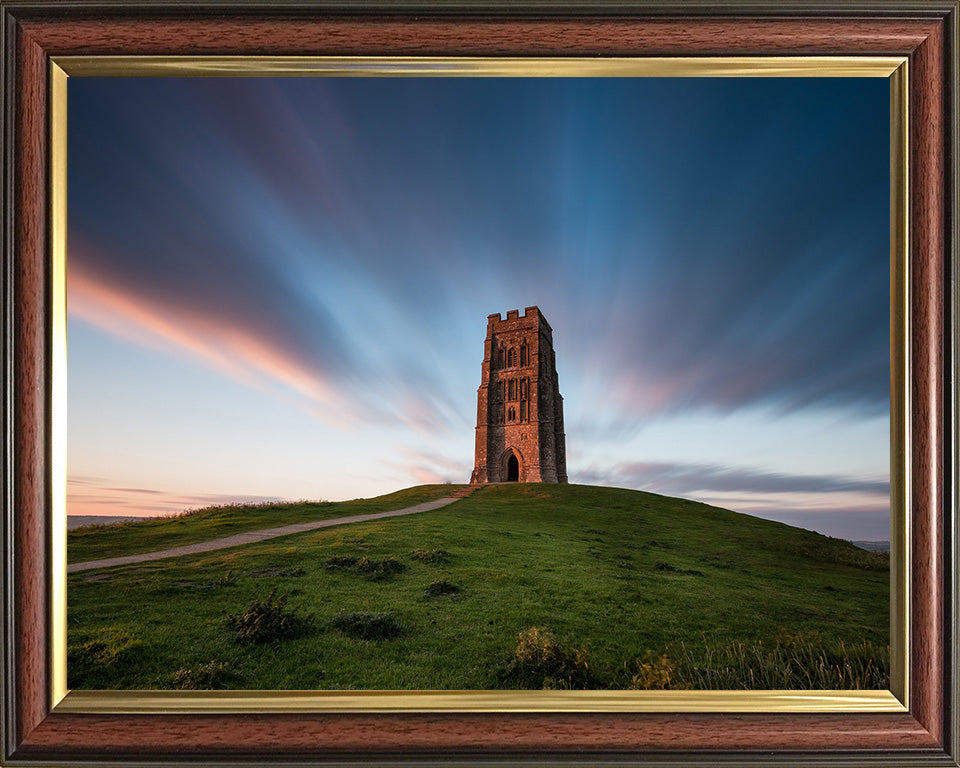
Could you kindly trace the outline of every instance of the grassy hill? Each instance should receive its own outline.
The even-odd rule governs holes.
[[[887,687],[889,557],[811,532],[690,501],[630,490],[574,485],[509,484],[481,487],[468,498],[431,512],[329,528],[211,553],[69,575],[68,582],[68,677],[72,688],[404,689],[745,687],[766,688]],[[67,557],[72,562],[156,549],[262,527],[401,507],[445,495],[458,486],[424,486],[365,501],[212,509],[177,519],[69,532]]]

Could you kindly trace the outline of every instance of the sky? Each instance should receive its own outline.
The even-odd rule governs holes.
[[[487,315],[537,304],[552,326],[564,410],[570,482],[627,487],[689,498],[845,538],[889,539],[889,83],[883,78],[306,78],[71,78],[68,87],[68,514],[158,515],[219,503],[369,497],[421,483],[468,482],[473,465],[476,407]]]

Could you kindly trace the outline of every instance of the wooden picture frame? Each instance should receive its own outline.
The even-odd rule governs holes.
[[[14,766],[60,763],[348,764],[468,763],[483,764],[785,764],[958,765],[957,550],[957,2],[880,2],[669,4],[364,4],[307,2],[294,5],[203,2],[6,1],[0,1],[3,29],[3,346],[4,384],[3,761]],[[582,57],[611,56],[904,56],[908,61],[909,260],[907,366],[909,473],[909,709],[901,713],[532,712],[156,713],[119,714],[58,711],[51,704],[52,607],[50,534],[53,463],[51,424],[52,304],[50,154],[57,139],[48,119],[56,56],[151,55]]]

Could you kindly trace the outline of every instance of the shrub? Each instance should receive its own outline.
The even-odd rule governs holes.
[[[425,588],[424,592],[427,597],[432,597],[456,594],[460,592],[462,588],[458,585],[444,579],[440,579],[431,583]]]
[[[393,558],[388,558],[380,560],[371,560],[365,557],[361,557],[357,562],[355,568],[357,572],[372,580],[380,580],[392,577],[406,569],[406,565],[398,560]]]
[[[585,689],[601,687],[589,666],[589,652],[585,647],[577,648],[565,645],[559,641],[550,630],[540,627],[532,627],[518,633],[518,641],[512,657],[499,672],[501,680],[521,687],[551,689]]]
[[[415,559],[428,564],[440,564],[447,563],[450,558],[449,553],[442,549],[434,549],[430,550],[416,549],[411,552],[411,556]]]
[[[174,672],[171,681],[172,687],[180,689],[207,690],[220,690],[230,688],[240,677],[229,663],[212,661],[192,669],[181,668]]]
[[[328,570],[352,570],[371,580],[381,580],[389,578],[405,570],[406,566],[396,558],[388,558],[380,560],[372,560],[366,557],[344,556],[333,556],[327,560],[324,567]]]
[[[306,632],[312,624],[312,615],[298,616],[295,611],[286,609],[287,596],[283,595],[275,599],[277,589],[273,589],[265,600],[254,599],[243,614],[231,614],[227,616],[227,625],[234,633],[236,641],[248,643],[263,643],[292,638]]]
[[[396,638],[406,633],[403,625],[393,614],[383,613],[340,612],[332,621],[333,627],[345,634],[365,640],[386,640]]]
[[[675,680],[677,672],[676,665],[664,654],[658,658],[648,651],[644,659],[636,659],[637,672],[633,675],[630,686],[631,689],[646,690],[658,690],[688,687]]]

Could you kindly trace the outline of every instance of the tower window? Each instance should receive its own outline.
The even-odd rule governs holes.
[[[511,406],[508,410],[508,420],[511,421],[515,421],[516,419],[516,412],[515,408]]]
[[[505,361],[505,353],[503,348],[501,347],[499,350],[497,358],[498,362],[497,364],[498,368],[503,368]]]
[[[507,367],[516,367],[517,363],[517,351],[516,347],[510,347],[507,357]]]
[[[521,366],[525,366],[529,364],[528,353],[528,347],[525,343],[521,346],[520,357],[520,362]]]
[[[520,405],[520,421],[526,421],[528,417],[527,414],[528,409],[528,405],[526,401],[522,401]]]
[[[511,379],[508,384],[508,400],[512,401],[516,399],[516,380]]]

